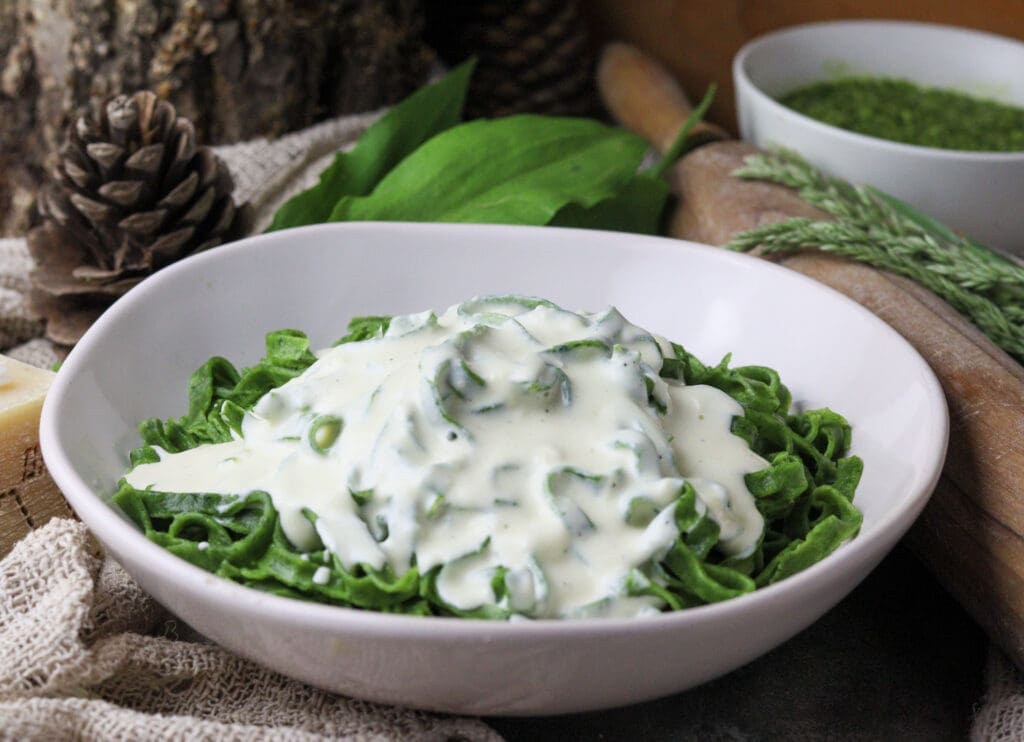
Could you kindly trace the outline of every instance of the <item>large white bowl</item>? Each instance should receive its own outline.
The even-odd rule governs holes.
[[[924,85],[951,88],[1024,107],[1024,42],[967,29],[920,23],[889,21],[835,21],[797,26],[762,36],[745,45],[734,58],[733,69],[739,127],[743,138],[762,148],[781,146],[794,150],[827,173],[858,183],[869,183],[916,206],[954,228],[992,247],[1024,256],[1024,153],[978,153],[907,145],[858,134],[825,124],[783,106],[775,99],[799,87],[847,73],[906,78]]]
[[[367,699],[467,714],[549,714],[611,707],[678,692],[737,668],[797,633],[834,605],[872,569],[907,529],[924,505],[939,475],[949,425],[943,395],[927,364],[894,331],[856,304],[811,280],[755,258],[675,240],[590,231],[489,226],[374,223],[321,226],[275,233],[230,244],[166,268],[128,293],[89,330],[58,373],[42,413],[41,438],[45,462],[74,509],[114,557],[159,601],[200,632],[241,655],[316,686]],[[443,308],[473,295],[511,292],[544,296],[572,308],[596,309],[615,304],[633,321],[682,343],[712,363],[733,350],[735,363],[762,363],[778,368],[800,404],[831,407],[846,414],[854,426],[854,448],[867,467],[855,501],[864,513],[862,534],[822,562],[779,584],[729,602],[649,618],[508,623],[385,615],[273,597],[210,575],[149,542],[109,501],[144,417],[184,414],[188,374],[213,354],[250,364],[262,356],[264,332],[284,327],[305,328],[319,347],[341,336],[350,316]]]

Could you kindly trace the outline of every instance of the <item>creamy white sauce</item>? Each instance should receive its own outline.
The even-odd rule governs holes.
[[[461,610],[495,603],[527,617],[646,614],[659,608],[654,598],[626,596],[625,582],[631,570],[663,557],[675,541],[674,505],[685,479],[698,492],[698,508],[721,526],[720,549],[731,555],[749,555],[762,533],[763,522],[743,477],[768,465],[729,429],[742,407],[722,391],[659,378],[665,342],[626,321],[614,308],[595,314],[569,312],[543,302],[534,307],[514,300],[474,299],[437,316],[430,312],[394,318],[384,336],[328,349],[304,374],[265,396],[244,419],[239,439],[173,454],[160,451],[160,462],[138,466],[126,476],[131,486],[162,491],[240,494],[265,489],[279,512],[285,534],[301,550],[328,548],[347,568],[359,563],[403,573],[415,563],[423,574],[438,566],[439,597]],[[506,595],[497,602],[491,582],[499,567],[505,567]],[[314,581],[328,581],[327,567],[321,567]],[[317,514],[315,526],[303,515],[304,509]]]

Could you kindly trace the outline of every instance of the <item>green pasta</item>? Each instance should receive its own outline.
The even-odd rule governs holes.
[[[652,596],[668,611],[731,599],[789,577],[819,561],[858,533],[863,519],[852,500],[863,469],[860,458],[848,454],[852,428],[842,416],[828,409],[793,413],[791,395],[774,370],[760,366],[730,367],[728,356],[715,366],[706,366],[680,346],[672,344],[674,357],[666,357],[660,375],[690,384],[706,384],[724,391],[742,406],[744,415],[733,418],[732,430],[770,464],[745,480],[766,525],[753,553],[738,558],[719,551],[719,525],[698,507],[697,492],[688,482],[682,486],[673,512],[679,535],[665,556],[630,571],[624,587],[628,596]],[[153,542],[207,571],[249,587],[282,596],[383,612],[505,620],[515,611],[492,603],[473,610],[460,610],[440,598],[437,582],[440,566],[421,574],[415,565],[399,575],[388,565],[378,570],[364,563],[348,569],[327,549],[298,550],[285,535],[269,494],[258,491],[241,496],[137,490],[122,479],[113,500]],[[188,385],[188,413],[178,419],[148,419],[139,426],[144,445],[130,452],[132,466],[159,460],[154,445],[172,454],[209,443],[228,442],[240,429],[242,417],[263,395],[296,377],[316,361],[306,336],[295,329],[268,333],[264,360],[240,371],[223,357],[213,357],[193,373]],[[362,342],[387,330],[390,317],[356,317],[339,343]],[[310,442],[318,452],[333,445],[345,421],[325,415],[310,431]],[[654,515],[640,498],[629,507],[629,525],[645,525]],[[497,604],[509,590],[504,569],[498,568],[491,583]],[[387,524],[367,519],[367,527],[379,542],[387,537]],[[586,474],[566,468],[555,474],[585,487]],[[559,379],[553,378],[539,393],[569,394]],[[552,349],[564,353],[594,352],[585,342]],[[447,506],[441,494],[430,505],[426,517],[433,517]],[[373,492],[352,492],[357,508],[366,504]],[[467,383],[474,383],[472,369],[464,368]],[[304,510],[304,516],[314,523],[317,514]]]

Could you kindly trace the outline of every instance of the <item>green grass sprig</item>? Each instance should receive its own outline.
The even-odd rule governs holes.
[[[748,157],[743,167],[733,172],[736,177],[769,181],[794,188],[806,202],[833,216],[834,220],[793,219],[749,230],[737,235],[727,247],[741,252],[759,248],[762,253],[790,253],[811,249],[836,254],[909,278],[944,299],[1009,354],[1024,364],[1024,267],[954,232],[903,202],[869,186],[854,186],[839,178],[825,176],[793,152],[778,150]]]

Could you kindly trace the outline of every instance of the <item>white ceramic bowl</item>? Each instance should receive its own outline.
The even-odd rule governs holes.
[[[732,65],[741,137],[762,148],[781,146],[797,151],[822,170],[855,183],[869,183],[912,204],[972,238],[992,247],[1024,256],[1024,153],[977,153],[907,145],[849,132],[804,116],[778,103],[776,98],[799,87],[847,73],[906,78],[928,86],[951,88],[1024,107],[1024,42],[966,29],[919,23],[887,21],[836,21],[798,26],[761,36],[741,48]]]
[[[42,450],[49,470],[83,521],[144,588],[191,626],[231,650],[300,680],[355,697],[468,714],[546,714],[611,707],[677,692],[735,669],[794,635],[834,605],[878,563],[923,508],[940,472],[949,424],[944,399],[931,370],[902,338],[859,305],[804,277],[750,256],[673,240],[604,232],[492,226],[355,223],[278,232],[230,244],[170,266],[140,284],[103,315],[67,358],[46,400],[41,423]],[[855,501],[865,515],[861,534],[822,562],[784,582],[729,602],[649,618],[508,623],[383,615],[273,597],[212,576],[150,543],[109,501],[131,448],[139,443],[135,425],[145,417],[184,414],[188,374],[213,354],[244,364],[259,360],[266,331],[284,327],[305,328],[318,348],[341,336],[350,316],[443,308],[473,295],[509,292],[546,296],[570,308],[597,309],[613,304],[640,325],[677,340],[712,363],[731,350],[737,363],[764,363],[779,369],[800,404],[831,407],[848,415],[854,428],[854,448],[867,467]]]

